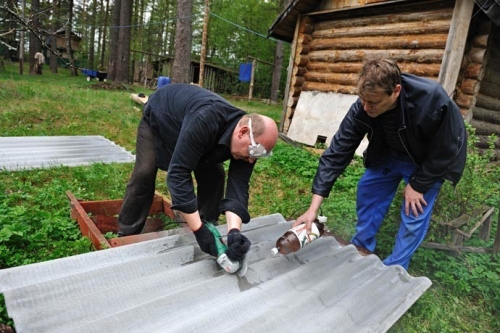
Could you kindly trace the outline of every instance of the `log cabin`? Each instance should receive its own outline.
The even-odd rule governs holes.
[[[57,43],[56,44],[56,49],[62,59],[58,59],[58,64],[62,66],[66,66],[69,61],[67,46],[66,29],[62,28],[53,33],[46,34],[44,38],[43,37],[45,46],[42,51],[45,57],[46,64],[50,64],[50,59],[53,54],[49,50],[53,42]],[[70,30],[71,46],[71,51],[74,59],[75,54],[80,50],[80,45],[82,38],[74,32]],[[74,62],[78,67],[78,60]]]
[[[280,131],[296,141],[309,145],[320,143],[328,144],[349,107],[356,99],[355,91],[356,81],[364,59],[375,55],[388,56],[397,61],[402,71],[439,81],[459,107],[463,116],[476,130],[480,148],[485,148],[488,135],[500,135],[500,0],[300,0],[293,0],[275,21],[268,31],[269,36],[292,44],[291,50]],[[500,150],[500,140],[496,140],[496,148]],[[359,152],[363,150],[367,143],[362,143]]]

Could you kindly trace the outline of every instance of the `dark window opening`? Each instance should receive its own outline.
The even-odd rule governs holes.
[[[319,135],[317,136],[316,145],[321,144],[326,144],[326,136],[323,136]]]

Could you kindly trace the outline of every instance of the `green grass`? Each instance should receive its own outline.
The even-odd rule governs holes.
[[[70,207],[65,192],[70,191],[83,200],[121,199],[133,165],[129,164],[95,164],[84,167],[66,167],[16,172],[0,171],[0,269],[59,258],[91,251],[91,243],[82,236],[76,224],[69,216]],[[67,69],[59,69],[59,74],[53,74],[45,67],[43,76],[19,75],[17,66],[6,64],[6,71],[0,72],[0,136],[82,135],[102,135],[134,153],[136,129],[141,116],[141,108],[130,99],[130,92],[151,94],[140,87],[129,86],[123,90],[95,89],[97,82],[87,82],[85,76],[71,77]],[[428,276],[434,284],[389,331],[392,332],[500,332],[499,314],[500,304],[500,267],[498,256],[465,253],[459,256],[453,256],[445,252],[420,248],[410,266],[410,274],[414,276]],[[279,141],[271,158],[260,160],[251,181],[249,209],[252,217],[279,213],[289,220],[297,217],[309,206],[311,183],[315,173],[319,156],[304,149],[294,147]],[[475,155],[468,160],[468,170],[457,190],[445,185],[436,207],[436,220],[453,218],[467,204],[481,201],[498,208],[500,203],[500,172]],[[356,220],[355,207],[356,184],[363,171],[362,161],[356,159],[337,182],[330,196],[322,205],[322,213],[328,217],[328,228],[347,240],[352,236]],[[395,202],[380,232],[378,253],[382,256],[391,251],[398,220],[399,203]],[[225,96],[237,106],[247,111],[265,114],[279,122],[283,104],[273,105]],[[464,245],[491,248],[493,240],[482,242],[475,237]],[[433,223],[429,238],[445,241],[437,223]],[[167,195],[164,172],[159,172],[156,189]],[[12,324],[6,313],[3,302],[0,302],[0,322]]]

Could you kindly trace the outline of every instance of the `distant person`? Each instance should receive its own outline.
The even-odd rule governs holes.
[[[45,61],[44,55],[41,52],[37,52],[35,55],[35,73],[40,74],[42,74],[43,65]]]
[[[219,216],[225,214],[228,233],[227,243],[228,249],[226,253],[231,260],[243,260],[251,245],[250,240],[240,232],[242,224],[250,222],[250,216],[248,212],[249,182],[256,160],[261,157],[269,156],[277,141],[278,133],[276,124],[271,118],[256,114],[248,114],[232,105],[220,96],[196,85],[182,84],[168,84],[157,90],[151,95],[144,109],[143,116],[138,128],[136,147],[136,160],[131,178],[127,186],[123,203],[118,220],[120,236],[139,234],[144,227],[155,192],[155,184],[158,168],[167,171],[167,185],[171,196],[172,204],[171,208],[178,211],[194,233],[201,250],[213,256],[218,256],[214,236],[203,222],[207,221],[217,223]],[[230,160],[225,193],[225,171],[222,162]],[[196,194],[192,175],[193,173],[197,183]]]
[[[350,242],[373,252],[376,246],[376,235],[396,193],[402,179],[405,185],[402,195],[404,199],[401,209],[401,221],[392,252],[383,262],[387,265],[400,265],[407,269],[411,258],[423,240],[428,229],[434,204],[443,181],[448,180],[454,185],[460,180],[466,161],[466,131],[463,118],[457,106],[437,82],[408,74],[402,74],[396,62],[389,59],[373,59],[366,62],[360,73],[357,88],[358,99],[350,108],[329,146],[321,156],[312,187],[312,201],[307,211],[297,219],[294,225],[306,222],[308,229],[315,218],[324,198],[328,197],[336,180],[350,163],[357,147],[366,135],[370,143],[364,153],[365,172],[359,181],[357,191],[357,217],[356,232]]]

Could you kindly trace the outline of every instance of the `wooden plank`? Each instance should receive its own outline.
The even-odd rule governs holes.
[[[148,96],[146,96],[140,97],[139,94],[132,93],[131,95],[130,93],[130,98],[135,102],[138,104],[142,105],[146,104],[148,100]]]
[[[363,64],[361,63],[339,62],[335,63],[323,62],[312,62],[307,65],[307,71],[325,72],[332,73],[359,73],[362,68]]]
[[[480,81],[484,78],[485,72],[483,64],[469,64],[466,69],[464,73],[464,78],[469,79],[476,79]]]
[[[476,98],[474,95],[470,95],[462,93],[459,93],[457,97],[455,98],[455,102],[458,106],[466,109],[470,109],[472,107],[476,105]]]
[[[452,8],[447,8],[443,9],[431,9],[428,11],[407,11],[400,13],[392,13],[389,15],[385,13],[381,15],[369,15],[353,18],[349,16],[348,18],[331,20],[326,20],[320,21],[315,24],[315,31],[329,30],[334,29],[350,27],[363,27],[375,25],[382,25],[405,22],[440,21],[447,21],[449,26],[452,16]]]
[[[465,252],[482,253],[486,254],[488,253],[492,253],[493,251],[492,249],[484,248],[473,247],[461,246],[456,246],[431,242],[421,243],[421,247],[425,248],[443,250],[455,252]]]
[[[168,236],[170,235],[168,231],[160,231],[158,232],[152,232],[136,235],[127,236],[123,237],[115,238],[110,239],[110,246],[115,247],[131,244],[144,241],[156,239]]]
[[[89,238],[92,242],[94,246],[97,250],[104,248],[110,248],[111,246],[107,240],[102,234],[94,223],[89,217],[87,213],[80,204],[80,203],[73,194],[69,190],[66,193],[70,200],[71,212],[71,216],[78,222],[82,235]]]
[[[116,200],[87,201],[80,201],[80,204],[88,214],[97,215],[114,216],[119,214],[123,201],[121,198]],[[164,200],[161,196],[155,195],[148,215],[154,215],[160,213],[164,211],[163,204],[164,206]]]
[[[415,35],[430,34],[439,34],[448,33],[450,26],[450,20],[442,20],[444,21],[408,22],[402,22],[379,25],[368,26],[353,26],[333,28],[324,30],[315,30],[312,34],[314,38],[337,38],[369,36],[407,35],[410,32]]]
[[[113,200],[91,201],[79,201],[84,210],[89,214],[94,215],[101,215],[112,216],[117,215],[120,211],[122,204],[123,200]]]
[[[481,227],[480,229],[479,236],[480,239],[486,242],[489,241],[491,232],[492,225],[491,218],[491,214],[484,222]]]
[[[155,199],[158,200],[158,204],[159,204],[161,208],[158,208],[158,212],[162,212],[169,217],[175,220],[177,220],[177,216],[173,210],[171,208],[171,202],[164,195],[157,191],[155,191]],[[155,202],[153,202],[154,206]]]
[[[334,84],[330,83],[312,82],[305,82],[302,88],[303,88],[304,91],[314,91],[316,90],[322,92],[335,92],[343,94],[355,94],[356,92],[356,87],[354,86],[347,86]]]
[[[311,50],[331,50],[354,49],[364,48],[379,49],[390,49],[394,48],[413,49],[444,49],[446,44],[447,36],[446,32],[441,34],[402,35],[368,36],[345,37],[333,38],[314,39],[309,45]]]
[[[460,89],[466,94],[471,95],[475,95],[479,92],[480,86],[479,81],[474,79],[463,79],[460,84]]]
[[[466,232],[460,230],[456,230],[456,232],[457,232],[464,236],[468,238],[470,238],[472,235],[485,221],[487,219],[491,216],[494,211],[494,208],[490,208],[482,217],[473,227],[473,228]]]
[[[463,242],[465,238],[466,237],[462,234],[461,234],[459,229],[455,229],[452,236],[452,242],[454,246],[462,246]]]
[[[451,95],[455,89],[464,53],[466,42],[474,5],[474,1],[466,0],[456,0],[453,15],[443,58],[440,72],[438,80],[449,95]]]
[[[280,126],[279,131],[285,134],[288,129],[288,126],[290,122],[290,116],[292,112],[288,106],[289,101],[294,96],[289,92],[294,92],[292,81],[293,74],[295,73],[294,68],[295,60],[297,49],[297,43],[301,18],[301,15],[298,15],[294,33],[293,42],[291,47],[289,63],[287,73],[287,81],[284,95],[285,97],[283,100],[283,109],[280,120]]]
[[[356,86],[358,78],[358,74],[350,73],[325,73],[313,72],[309,72],[304,75],[304,79],[307,81],[316,82],[331,83],[335,84],[352,86]]]
[[[445,222],[441,222],[439,223],[440,225],[449,226],[454,229],[458,229],[459,228],[465,224],[468,223],[471,218],[472,217],[466,214],[464,214],[453,220]]]
[[[108,241],[103,235],[104,233],[111,232],[117,233],[118,229],[117,216],[120,210],[123,200],[80,201],[69,191],[66,192],[70,200],[71,208],[71,217],[78,222],[83,236],[90,238],[94,246],[97,250],[117,246],[114,244],[130,244],[134,242],[161,237],[160,235],[144,236],[137,235],[117,238],[118,239],[126,238],[123,240],[118,240]],[[164,214],[175,220],[175,214],[171,209],[171,205],[167,198],[156,192],[148,215]],[[145,234],[157,234],[157,232],[164,224],[160,218],[149,217],[142,232]]]
[[[100,215],[95,215],[97,216],[91,216],[90,219],[92,220],[99,230],[103,235],[107,233],[108,232],[116,233],[118,232],[118,228],[117,217]]]
[[[415,50],[395,49],[384,50],[372,49],[357,49],[355,50],[342,50],[342,52],[336,52],[321,50],[323,51],[312,51],[308,54],[309,62],[363,62],[368,57],[380,57],[391,58],[395,61],[400,62],[429,63],[440,63],[443,58],[444,49],[419,49]]]
[[[498,217],[497,230],[493,246],[493,252],[494,254],[498,254],[500,251],[500,213],[499,211]]]

